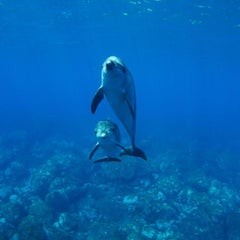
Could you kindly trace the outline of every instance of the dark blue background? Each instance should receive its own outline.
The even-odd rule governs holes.
[[[136,86],[138,115],[137,124],[137,137],[141,138],[161,134],[164,130],[174,135],[178,129],[198,135],[213,132],[225,137],[235,138],[239,135],[240,105],[240,65],[240,4],[236,1],[129,1],[24,1],[17,3],[13,1],[1,1],[0,10],[0,131],[24,129],[46,133],[60,133],[68,132],[79,135],[91,134],[96,121],[112,115],[106,102],[99,108],[95,117],[90,114],[90,106],[93,95],[100,83],[101,64],[110,54],[122,58],[134,76]]]

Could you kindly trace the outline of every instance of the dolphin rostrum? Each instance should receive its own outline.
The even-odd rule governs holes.
[[[120,120],[125,128],[131,140],[131,146],[128,150],[128,154],[142,158],[146,160],[147,159],[145,154],[142,150],[135,146],[136,115],[136,98],[134,81],[132,76],[130,72],[124,64],[119,58],[114,56],[109,56],[103,64],[101,75],[101,85],[98,89],[94,97],[91,106],[91,110],[94,114],[96,110],[100,102],[101,102],[105,95],[110,105],[114,111],[117,116]]]

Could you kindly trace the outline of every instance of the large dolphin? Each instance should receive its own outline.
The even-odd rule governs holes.
[[[130,155],[140,157],[146,160],[147,159],[145,154],[142,150],[135,146],[136,115],[136,98],[134,81],[132,76],[130,72],[124,64],[118,57],[114,56],[109,56],[103,64],[101,75],[101,85],[98,89],[94,97],[91,106],[91,110],[94,114],[96,110],[100,102],[101,102],[105,95],[113,110],[124,126],[131,140],[131,146],[128,150]]]
[[[109,120],[103,120],[98,122],[94,130],[97,139],[97,143],[96,144],[93,148],[89,156],[89,159],[91,159],[100,146],[106,155],[105,157],[95,160],[94,163],[99,162],[109,161],[113,161],[117,162],[121,161],[118,157],[120,150],[121,150],[127,154],[128,154],[128,150],[125,149],[120,143],[120,131],[117,125],[113,122]]]

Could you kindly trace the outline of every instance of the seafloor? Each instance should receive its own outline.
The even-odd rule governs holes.
[[[235,151],[239,146],[232,147],[224,145],[225,143],[212,145],[204,139],[186,139],[180,137],[172,142],[171,138],[157,141],[146,140],[139,144],[147,151],[148,161],[127,157],[120,163],[104,163],[94,164],[87,158],[92,146],[86,142],[79,142],[56,136],[45,139],[36,140],[36,136],[29,135],[25,132],[15,132],[2,135],[0,141],[0,240],[55,240],[59,239],[72,240],[95,240],[99,239],[110,240],[124,239],[129,240],[142,240],[157,239],[166,240],[189,239],[193,240],[202,239],[235,240],[240,239],[240,185],[239,162],[239,152]]]

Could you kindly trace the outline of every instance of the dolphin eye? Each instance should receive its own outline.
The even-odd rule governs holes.
[[[111,132],[115,133],[113,134],[118,134],[118,129],[114,127],[112,127],[111,130]]]

